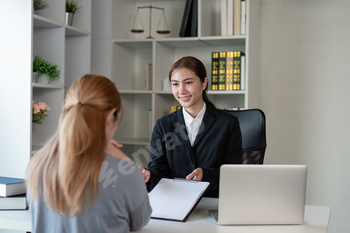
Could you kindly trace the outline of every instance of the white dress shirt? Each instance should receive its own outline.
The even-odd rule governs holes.
[[[195,140],[197,135],[206,110],[206,106],[205,101],[202,108],[200,111],[196,117],[197,118],[193,118],[183,107],[183,114],[186,126],[186,128],[191,145],[192,146]]]

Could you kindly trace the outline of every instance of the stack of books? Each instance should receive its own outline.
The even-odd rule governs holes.
[[[220,52],[212,52],[212,70],[211,90],[245,90],[245,54],[241,51],[222,51]]]
[[[246,1],[244,0],[221,0],[221,35],[223,36],[238,35],[245,35],[246,33]]]
[[[16,178],[8,177],[4,177],[0,176],[0,210],[18,210],[27,209],[28,205],[27,206],[26,193],[26,186],[25,179]]]

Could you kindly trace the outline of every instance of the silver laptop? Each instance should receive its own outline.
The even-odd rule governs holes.
[[[247,225],[302,224],[304,220],[305,198],[307,174],[307,165],[222,165],[220,169],[220,180],[219,201],[218,210],[209,210],[209,214],[221,225]]]

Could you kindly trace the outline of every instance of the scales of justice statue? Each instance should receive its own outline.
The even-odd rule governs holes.
[[[135,15],[133,24],[133,28],[131,30],[132,33],[143,33],[144,29],[141,17],[140,16],[139,10],[142,9],[149,9],[149,33],[148,37],[145,38],[150,39],[154,39],[151,35],[152,14],[152,9],[159,10],[163,11],[158,22],[158,26],[156,32],[160,34],[167,34],[171,32],[169,31],[165,15],[165,8],[156,7],[151,5],[149,6],[138,6]]]

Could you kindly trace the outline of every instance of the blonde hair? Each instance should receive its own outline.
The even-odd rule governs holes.
[[[63,107],[57,131],[53,136],[39,152],[33,156],[28,165],[27,170],[27,185],[31,195],[35,199],[39,198],[40,191],[42,188],[44,200],[47,205],[63,214],[73,215],[90,206],[94,201],[98,193],[98,180],[101,167],[105,157],[105,148],[107,144],[106,131],[106,121],[108,112],[115,108],[114,116],[114,120],[118,122],[118,113],[121,112],[119,121],[121,121],[123,110],[120,96],[115,84],[105,77],[97,75],[84,75],[72,84],[67,93]]]

